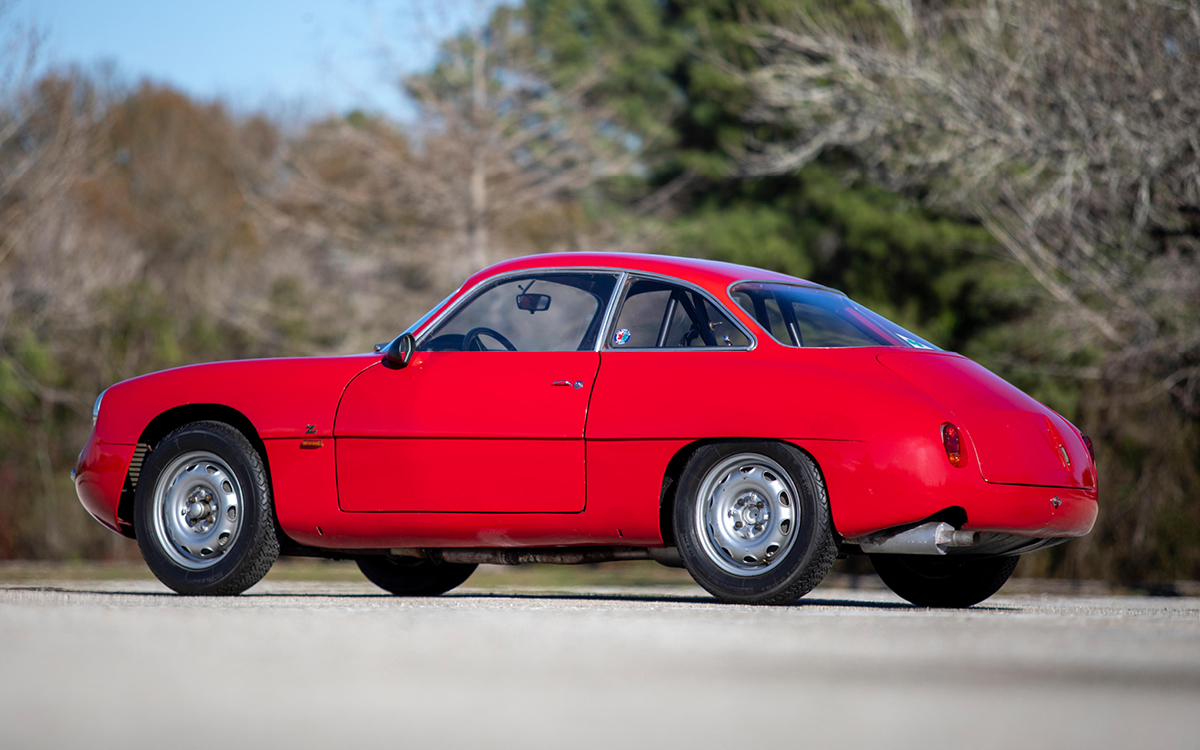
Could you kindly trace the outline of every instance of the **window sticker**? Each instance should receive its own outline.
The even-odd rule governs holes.
[[[629,329],[623,328],[615,332],[613,339],[614,345],[624,345],[630,340],[631,334]]]
[[[898,337],[905,342],[912,348],[925,349],[931,349],[933,348],[921,342],[909,337],[898,334]]]

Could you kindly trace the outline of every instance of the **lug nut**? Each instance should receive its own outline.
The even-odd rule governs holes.
[[[740,529],[743,527],[743,523],[740,521],[736,521],[734,525],[735,529]]]
[[[763,528],[762,524],[758,524],[756,523],[753,527],[755,531],[761,531]]]
[[[762,501],[758,501],[757,503],[757,507],[760,509],[764,508],[764,502]]]

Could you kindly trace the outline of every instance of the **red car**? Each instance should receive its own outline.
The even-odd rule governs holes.
[[[969,606],[994,594],[1010,575],[1020,554],[1087,534],[1097,515],[1096,469],[1089,439],[1062,417],[966,357],[945,352],[833,290],[786,275],[725,263],[649,255],[557,254],[513,259],[480,272],[376,354],[202,364],[154,373],[112,385],[96,402],[93,431],[73,475],[84,507],[106,527],[137,540],[148,566],[166,585],[183,594],[238,594],[260,580],[280,554],[354,559],[369,579],[394,594],[437,595],[463,583],[479,563],[574,563],[645,558],[682,567],[720,600],[786,604],[817,586],[838,556],[868,553],[884,582],[903,598],[923,606]]]

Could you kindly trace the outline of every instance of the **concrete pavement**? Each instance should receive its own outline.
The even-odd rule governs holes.
[[[1200,598],[999,596],[964,612],[915,609],[887,592],[821,588],[792,607],[762,608],[719,604],[695,587],[528,589],[463,588],[441,598],[403,599],[387,596],[368,584],[266,581],[238,598],[183,598],[150,581],[0,582],[0,747],[150,748],[431,746],[505,748],[706,747],[1200,747]]]

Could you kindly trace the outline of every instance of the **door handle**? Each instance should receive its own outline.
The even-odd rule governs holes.
[[[552,386],[572,387],[575,389],[581,389],[583,385],[582,381],[557,380],[559,381],[553,381]]]

